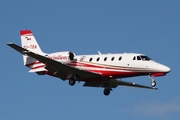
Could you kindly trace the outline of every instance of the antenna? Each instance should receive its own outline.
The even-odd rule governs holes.
[[[101,55],[101,53],[102,52],[98,51],[99,55]]]

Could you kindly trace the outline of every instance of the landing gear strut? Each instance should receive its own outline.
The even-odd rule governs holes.
[[[149,76],[152,81],[151,84],[152,87],[155,87],[156,85],[156,83],[154,79],[154,76],[150,75]]]

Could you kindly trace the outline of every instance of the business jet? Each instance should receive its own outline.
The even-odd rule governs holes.
[[[31,30],[21,30],[20,33],[22,46],[21,47],[13,43],[8,43],[6,44],[22,54],[23,56],[24,65],[30,68],[29,72],[36,73],[39,75],[48,75],[59,78],[64,81],[67,80],[69,81],[69,85],[73,86],[77,82],[84,82],[83,86],[94,87],[99,87],[104,88],[104,95],[108,96],[112,90],[112,88],[115,88],[120,85],[123,86],[127,86],[141,88],[145,88],[149,89],[158,90],[155,88],[156,84],[154,77],[163,76],[170,72],[170,68],[154,61],[147,56],[143,54],[135,53],[111,54],[101,54],[99,51],[98,54],[88,55],[77,55],[71,51],[67,51],[51,53],[44,53],[41,49],[36,40]],[[127,82],[122,80],[122,78],[135,77],[137,76],[149,76],[151,80],[151,86],[140,85],[133,82]]]

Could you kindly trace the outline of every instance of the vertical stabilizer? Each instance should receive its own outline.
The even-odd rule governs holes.
[[[33,52],[41,54],[42,53],[43,53],[34,36],[32,32],[30,31],[32,30],[22,30],[20,31],[21,39],[22,47]]]
[[[32,32],[30,31],[32,30],[21,30],[20,32],[22,47],[35,53],[37,53],[43,55],[46,53],[43,53],[34,36]],[[32,68],[36,67],[34,66],[36,63],[36,66],[38,62],[39,63],[37,60],[31,57],[23,55],[23,57],[24,65],[28,67]]]

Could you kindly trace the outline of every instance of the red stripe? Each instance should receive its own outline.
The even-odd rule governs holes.
[[[43,65],[39,66],[32,68],[33,70],[35,69],[42,68],[43,68],[47,65]]]
[[[136,76],[145,75],[149,75],[149,73],[152,73],[153,76],[164,76],[165,74],[166,73],[158,72],[151,72],[144,70],[146,69],[137,68],[133,68],[135,69],[126,67],[117,68],[116,66],[105,66],[104,64],[104,66],[89,64],[85,63],[74,62],[67,64],[74,67],[78,66],[82,66],[84,70],[86,68],[88,69],[86,70],[90,72],[101,73],[104,77],[106,76],[107,77],[111,76],[116,77],[129,77]],[[125,70],[123,71],[111,71],[113,70]],[[89,67],[93,68],[91,69],[93,70],[88,70]],[[95,70],[96,69],[98,69],[99,68],[102,70]],[[94,70],[92,69],[94,68]]]
[[[125,67],[119,68],[115,66],[109,66],[97,65],[84,63],[78,62],[72,62],[67,65],[74,67],[78,66],[82,66],[84,70],[86,67],[87,69],[87,71],[97,73],[101,73],[103,77],[108,77],[108,79],[111,75],[113,79],[114,78],[122,78],[129,77],[138,76],[145,75],[149,75],[150,72],[147,71],[143,69],[136,68],[136,69]],[[152,72],[152,75],[155,76],[161,76],[165,75],[164,73],[160,72]],[[30,66],[32,65],[42,63],[38,61],[35,62],[31,63],[26,65],[26,66]],[[45,65],[46,64],[42,65],[32,68],[32,69],[36,69],[41,68],[47,66]],[[93,68],[95,69],[93,70],[88,70],[89,67]],[[52,75],[48,70],[46,74]],[[111,71],[113,70],[125,70],[123,71]],[[99,68],[102,70],[94,70],[97,69],[98,69]],[[104,70],[102,69],[105,68]]]
[[[38,61],[24,65],[27,66],[28,66],[28,67],[32,65],[42,63]]]
[[[33,32],[32,34],[31,30],[21,30],[20,33],[21,37],[23,35],[33,36]]]
[[[157,72],[159,73],[153,73],[152,75],[156,77],[161,76],[167,75],[166,74],[162,72]]]
[[[96,68],[105,69],[103,68],[107,69],[118,70],[129,70],[132,71],[130,70],[137,71],[143,71],[145,70],[140,68],[136,69],[138,68],[134,69],[129,67],[123,67],[117,66],[119,67],[113,66],[112,66],[100,65],[102,66],[98,65],[88,64],[84,63],[80,63],[76,62],[77,63],[69,63],[68,65],[75,67],[77,66],[81,66],[85,68],[85,67],[89,68],[87,67]]]

